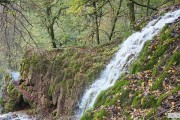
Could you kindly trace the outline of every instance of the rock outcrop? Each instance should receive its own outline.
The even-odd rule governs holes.
[[[55,49],[50,51],[45,50],[41,51],[28,50],[25,54],[22,60],[20,70],[21,78],[18,82],[12,83],[13,82],[8,83],[4,89],[4,99],[4,105],[9,107],[5,107],[5,111],[13,111],[17,104],[22,104],[18,101],[22,100],[33,108],[39,108],[39,111],[46,114],[51,113],[51,118],[58,118],[62,116],[67,116],[74,115],[75,110],[78,108],[78,103],[86,87],[93,82],[103,68],[111,58],[114,53],[117,49],[118,41],[112,43],[103,45],[99,47],[90,48],[82,47],[67,47],[59,49]],[[13,104],[10,102],[13,101]]]

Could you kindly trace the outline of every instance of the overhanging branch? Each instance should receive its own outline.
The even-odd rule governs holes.
[[[9,5],[10,1],[8,0],[0,0],[0,3],[8,3]]]
[[[139,3],[133,0],[129,0],[131,1],[135,4],[139,6],[144,7],[151,9],[155,11],[158,11],[158,9],[153,7],[142,4]]]

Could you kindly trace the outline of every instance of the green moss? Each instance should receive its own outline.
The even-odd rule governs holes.
[[[156,99],[154,98],[157,98],[153,95],[146,95],[148,96],[144,96],[141,100],[141,105],[143,109],[154,107],[155,107],[156,103]]]
[[[81,118],[81,120],[92,120],[94,116],[94,114],[92,110],[88,110]]]
[[[64,79],[61,83],[61,84],[63,88],[66,87],[66,81]]]
[[[7,90],[8,94],[11,94],[13,89],[14,89],[14,84],[13,86],[12,82],[10,82],[7,87]]]
[[[137,60],[131,65],[130,70],[130,74],[134,74],[139,72],[142,71],[142,67],[144,66],[143,62],[145,61],[147,54],[149,54],[149,52],[148,48],[151,42],[152,41],[147,41],[144,46],[142,50],[139,55],[138,60]]]
[[[160,95],[157,101],[156,105],[157,107],[161,105],[162,101],[169,96],[179,91],[180,91],[180,85],[176,85],[178,86],[176,87],[172,90],[166,93]]]
[[[4,102],[3,103],[3,99],[4,98],[0,97],[0,106],[3,106]]]
[[[144,17],[141,22],[139,24],[141,29],[145,27],[147,25],[147,21]]]
[[[158,68],[159,67],[154,67],[152,73],[153,75],[157,75],[159,71]]]
[[[164,45],[159,45],[155,51],[153,55],[147,64],[144,68],[144,70],[148,70],[153,68],[155,64],[157,64],[160,57],[164,54],[168,47],[168,44]]]
[[[156,90],[159,89],[159,90],[163,89],[163,85],[162,84],[164,80],[167,76],[167,73],[165,72],[161,74],[160,77],[157,78],[156,81],[155,81],[150,89],[152,90]]]
[[[155,118],[154,114],[156,113],[157,109],[158,108],[155,108],[151,109],[147,114],[146,112],[145,119],[151,120],[154,120],[153,115]]]
[[[166,29],[168,28],[168,24],[166,24],[162,29],[160,33],[160,36],[165,34]]]
[[[135,61],[137,62],[133,63],[132,67],[131,65],[130,73],[133,74],[134,74],[140,71],[141,69],[141,65],[139,61]]]
[[[165,69],[167,70],[173,65],[177,65],[177,67],[180,63],[180,52],[178,51],[176,52],[175,52],[169,60],[167,64]]]
[[[94,103],[94,107],[97,107],[103,104],[104,104],[106,93],[105,95],[106,91],[102,91],[99,95],[97,99],[96,100],[95,105]]]
[[[7,99],[8,97],[7,101],[1,100],[3,101],[3,105],[4,106],[3,109],[4,107],[3,111],[5,112],[8,112],[13,111],[17,109],[17,106],[16,106],[20,99],[21,94],[19,93],[12,83],[13,82],[10,82],[7,87],[7,95],[8,93]]]
[[[106,115],[107,115],[107,111],[105,110],[101,110],[97,112],[96,112],[94,116],[93,120],[104,120]]]
[[[94,107],[98,107],[102,105],[109,106],[110,106],[116,103],[118,99],[119,100],[120,100],[122,104],[126,99],[127,101],[130,91],[131,90],[127,89],[125,89],[125,87],[127,88],[127,86],[128,86],[130,82],[126,80],[119,80],[121,81],[117,81],[115,85],[113,87],[108,89],[109,90],[103,91],[102,91],[96,100]],[[110,97],[113,94],[116,96],[112,97],[114,98]],[[123,92],[122,92],[123,88],[124,90]],[[121,91],[122,93],[120,93]]]
[[[56,87],[56,85],[58,84],[54,83],[52,84],[51,84],[48,91],[48,95],[51,97],[54,95]]]
[[[171,29],[167,29],[168,27],[168,25],[166,25],[163,29],[160,34],[160,40],[163,41],[169,39],[171,37],[172,29],[171,27]]]
[[[127,89],[123,91],[121,95],[120,95],[118,100],[119,100],[121,104],[126,103],[127,102],[129,98],[129,93],[132,91],[128,89]]]
[[[11,79],[11,75],[7,74],[6,73],[3,77],[4,81],[4,83],[10,82],[12,78]]]
[[[133,107],[137,108],[140,107],[141,96],[140,98],[140,96],[136,96],[133,100],[132,104],[132,108]]]
[[[136,108],[140,107],[141,101],[142,95],[141,97],[142,91],[137,91],[133,94],[132,99],[131,97],[129,104],[130,102],[131,106]]]
[[[166,96],[166,94],[161,94],[163,95],[160,95],[157,101],[156,106],[160,106],[162,102],[162,101]]]
[[[11,101],[7,102],[4,106],[3,112],[7,113],[5,112],[10,112],[14,111],[15,103],[14,101]]]

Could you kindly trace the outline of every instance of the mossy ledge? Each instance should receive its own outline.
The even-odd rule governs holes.
[[[179,102],[180,94],[179,96],[180,86],[179,78],[180,74],[180,66],[179,62],[180,58],[180,48],[179,50],[180,40],[179,24],[180,18],[174,24],[168,24],[162,29],[161,33],[152,40],[147,42],[144,47],[138,58],[130,68],[130,73],[118,81],[117,81],[115,85],[107,90],[102,92],[98,97],[95,104],[93,108],[85,113],[80,120],[95,120],[126,119],[130,120],[137,119],[146,119],[150,120],[163,119],[167,119],[167,112],[179,112]]]
[[[6,112],[15,110],[16,105],[19,99],[19,96],[22,96],[23,100],[31,106],[31,108],[38,108],[42,112],[46,113],[51,113],[51,119],[56,119],[60,117],[66,115],[64,116],[74,115],[74,112],[77,107],[79,101],[86,87],[93,82],[100,72],[110,60],[115,52],[118,50],[118,45],[122,41],[113,41],[113,42],[96,47],[91,48],[89,47],[66,47],[58,49],[54,49],[49,51],[45,50],[43,51],[27,50],[21,62],[21,66],[20,70],[21,78],[18,89],[14,84],[8,83],[4,89],[4,98],[7,98],[7,100],[4,99],[4,111]],[[24,95],[24,93],[29,94],[29,99],[28,95]],[[25,92],[18,91],[20,89]],[[7,84],[10,80],[6,81]]]

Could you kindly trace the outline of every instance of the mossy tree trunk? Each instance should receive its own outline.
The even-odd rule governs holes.
[[[129,12],[129,18],[130,22],[133,27],[134,28],[135,28],[135,24],[134,26],[135,20],[135,12],[134,5],[134,1],[130,0],[128,0],[127,5]]]
[[[94,16],[95,30],[96,38],[97,44],[100,44],[99,31],[98,17],[97,7],[96,2],[97,1],[93,1],[94,12]]]
[[[55,48],[57,48],[55,37],[54,28],[54,21],[52,21],[51,14],[52,14],[51,11],[51,7],[47,7],[46,10],[47,19],[48,25],[46,26],[47,30],[48,33],[51,38],[52,47]]]
[[[149,16],[149,12],[150,0],[148,0],[147,4],[148,8],[147,6],[147,11],[146,15]]]

